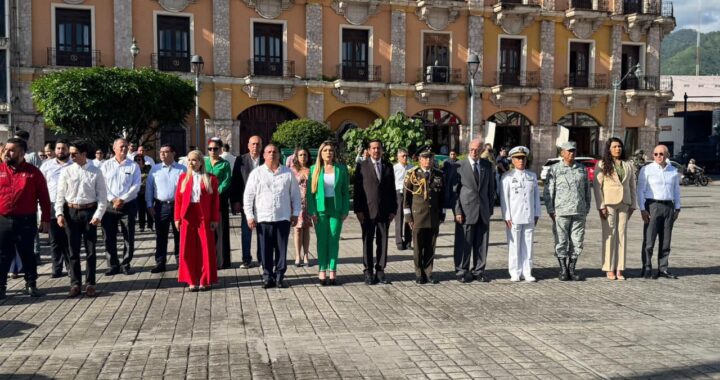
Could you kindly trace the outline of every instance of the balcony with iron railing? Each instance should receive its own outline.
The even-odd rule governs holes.
[[[623,8],[624,14],[640,14],[653,15],[665,17],[674,17],[674,10],[673,3],[669,1],[653,0],[649,1],[641,0],[625,0],[623,3]]]
[[[537,6],[541,5],[541,1],[539,0],[496,0],[494,4],[511,5],[526,5]]]
[[[191,66],[189,54],[181,53],[176,54],[172,53],[153,53],[151,56],[151,63],[153,68],[157,70],[163,71],[190,72]]]
[[[495,85],[515,87],[539,87],[539,71],[496,71],[495,76]]]
[[[608,74],[604,74],[570,73],[565,76],[565,86],[568,88],[577,88],[600,89],[607,89],[611,88]]]
[[[337,78],[345,81],[366,82],[381,82],[381,66],[377,65],[364,65],[360,64],[356,65],[352,64],[338,64],[336,67],[336,74]]]
[[[295,75],[295,64],[294,60],[274,61],[258,60],[250,59],[247,61],[248,67],[248,71],[251,76],[279,77],[284,78],[293,78]]]
[[[608,4],[607,0],[570,0],[568,5],[568,9],[581,10],[607,11],[609,10]]]
[[[59,66],[68,67],[95,67],[101,65],[101,54],[100,50],[72,51],[56,49],[57,48],[47,47],[47,65],[51,67]]]
[[[459,68],[450,68],[446,66],[428,66],[426,67],[417,69],[417,83],[434,84],[451,84],[455,85],[462,84],[462,70]]]
[[[642,76],[629,76],[621,85],[621,89],[627,90],[650,91],[671,92],[673,89],[672,77],[649,76],[646,75]]]

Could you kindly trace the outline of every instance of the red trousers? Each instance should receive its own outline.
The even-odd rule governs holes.
[[[186,213],[181,220],[180,233],[180,242],[178,276],[178,281],[192,285],[199,285],[206,286],[218,282],[214,235],[210,228],[209,221],[205,219],[198,203],[191,203]]]

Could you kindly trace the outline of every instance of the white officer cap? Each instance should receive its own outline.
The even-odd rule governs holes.
[[[513,148],[512,148],[508,154],[511,158],[518,157],[525,157],[529,155],[530,151],[527,147],[523,146],[517,146]]]

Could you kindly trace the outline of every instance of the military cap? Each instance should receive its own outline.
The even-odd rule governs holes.
[[[508,153],[511,158],[520,157],[525,157],[529,155],[530,151],[527,147],[523,146],[517,146],[513,148]]]
[[[576,150],[576,143],[572,141],[569,141],[565,142],[560,145],[560,149],[565,150]]]
[[[430,145],[426,145],[421,148],[420,149],[418,153],[419,157],[432,157],[434,154]]]

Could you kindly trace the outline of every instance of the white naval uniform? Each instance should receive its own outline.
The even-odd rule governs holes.
[[[502,179],[501,200],[501,207],[504,220],[512,222],[512,227],[506,230],[508,242],[508,266],[511,279],[517,281],[522,275],[527,280],[533,280],[531,272],[532,268],[533,237],[536,217],[539,218],[541,214],[540,196],[536,174],[528,170],[521,171],[513,169],[503,175]]]

